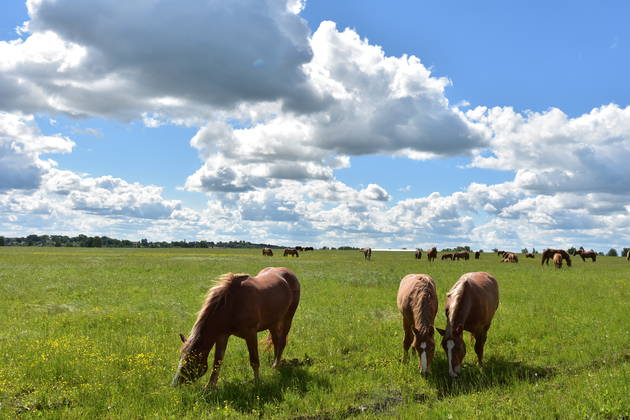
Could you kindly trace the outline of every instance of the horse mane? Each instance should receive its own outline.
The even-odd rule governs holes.
[[[189,337],[182,346],[182,350],[196,342],[201,338],[203,327],[211,316],[220,308],[223,307],[229,298],[231,287],[250,277],[249,274],[235,274],[230,272],[222,275],[209,290],[202,306],[197,315],[197,318],[194,324]]]
[[[449,314],[447,318],[447,333],[450,333],[453,326],[453,322],[455,319],[455,315],[458,314],[459,309],[461,302],[466,286],[467,278],[466,280],[459,282],[454,289],[450,290],[447,295],[447,298],[449,298]]]
[[[420,325],[416,325],[419,335],[430,335],[433,331],[433,321],[434,315],[432,312],[430,303],[433,292],[428,284],[424,284],[416,290],[419,298],[414,301],[414,312],[420,314]]]

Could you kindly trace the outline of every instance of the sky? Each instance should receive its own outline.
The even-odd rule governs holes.
[[[603,251],[630,245],[630,39],[630,4],[624,1],[434,2],[417,1],[329,0],[192,0],[183,5],[172,1],[4,0],[0,6],[0,235],[12,237],[31,234],[100,235],[133,240],[240,240],[287,245],[430,248],[468,245],[475,249],[510,249],[582,246]]]

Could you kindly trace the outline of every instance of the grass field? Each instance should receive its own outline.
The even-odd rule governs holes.
[[[485,253],[479,261],[415,261],[412,252],[375,252],[369,263],[356,251],[315,251],[294,259],[281,257],[263,258],[259,250],[189,249],[156,250],[140,249],[0,248],[0,418],[31,417],[58,418],[287,418],[316,419],[361,417],[404,418],[630,418],[630,264],[623,258],[601,257],[595,264],[574,259],[573,268],[540,267],[540,260],[521,259],[520,264],[500,264],[497,255]],[[285,353],[288,365],[277,371],[270,368],[271,354],[262,354],[261,382],[253,382],[244,341],[231,337],[216,390],[204,391],[207,376],[192,385],[175,388],[168,386],[177,365],[180,343],[177,333],[188,333],[212,280],[227,271],[255,274],[269,264],[294,269],[302,284],[302,296]],[[431,376],[420,377],[416,360],[402,366],[402,325],[395,301],[399,281],[407,273],[426,273],[435,278],[441,303],[435,326],[444,327],[443,296],[462,273],[487,270],[498,279],[502,299],[487,340],[484,369],[477,367],[474,352],[466,337],[468,350],[461,378],[450,379],[443,350],[438,346]]]

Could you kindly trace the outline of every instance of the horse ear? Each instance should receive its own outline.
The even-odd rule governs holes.
[[[436,329],[441,336],[443,337],[445,335],[446,331],[444,329],[436,328]]]
[[[182,342],[185,343],[186,343],[187,339],[186,338],[183,334],[179,333],[179,336]]]

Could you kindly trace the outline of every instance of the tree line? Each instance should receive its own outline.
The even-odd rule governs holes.
[[[138,241],[116,239],[105,236],[88,236],[83,234],[73,237],[62,235],[37,235],[33,234],[25,237],[8,237],[0,236],[0,246],[28,246],[73,247],[102,248],[261,248],[265,247],[270,248],[283,248],[283,246],[269,244],[253,243],[246,241],[208,241],[204,240],[196,241],[149,241],[145,238]]]

